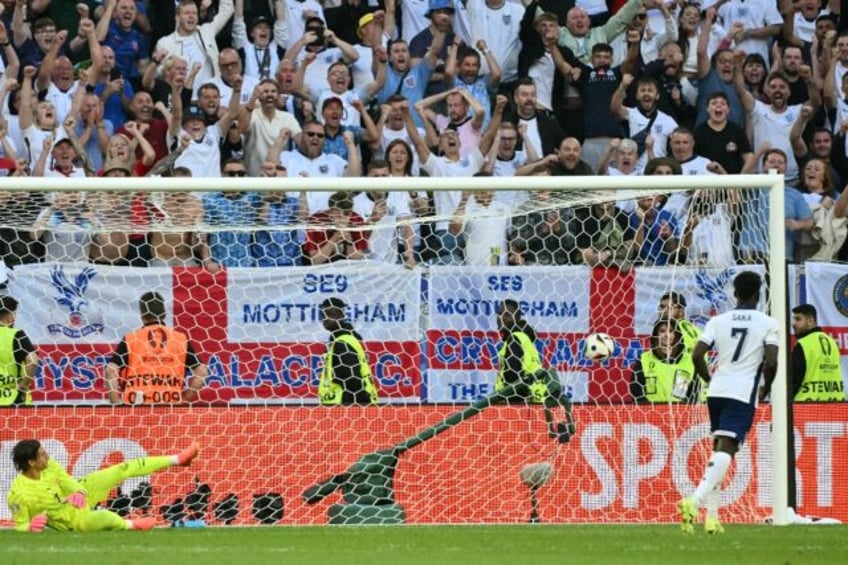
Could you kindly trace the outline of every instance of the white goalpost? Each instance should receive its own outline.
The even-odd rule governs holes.
[[[32,405],[8,409],[10,435],[0,442],[1,459],[18,440],[35,435],[47,439],[53,457],[81,472],[117,459],[170,450],[192,438],[211,446],[210,459],[187,471],[153,479],[153,512],[194,491],[194,474],[214,492],[201,510],[184,509],[183,517],[213,524],[424,523],[526,523],[528,515],[549,522],[668,522],[676,499],[702,469],[691,461],[703,457],[708,426],[704,405],[632,405],[629,371],[650,338],[659,296],[670,290],[687,294],[701,322],[732,304],[726,295],[733,273],[749,267],[767,275],[766,312],[780,322],[781,352],[770,399],[770,422],[758,420],[753,451],[742,450],[735,466],[742,471],[728,480],[724,503],[734,521],[760,522],[768,511],[774,525],[788,525],[787,294],[783,175],[717,176],[377,178],[0,178],[0,192],[148,195],[160,205],[166,193],[198,193],[186,206],[200,206],[202,192],[257,192],[256,210],[266,196],[283,193],[493,191],[555,192],[554,201],[532,199],[512,209],[505,225],[517,234],[523,217],[538,218],[556,210],[564,225],[590,225],[578,211],[598,203],[689,191],[732,191],[767,194],[768,226],[754,225],[767,239],[761,261],[715,268],[698,264],[643,266],[633,257],[595,265],[579,264],[579,253],[564,261],[511,264],[512,256],[530,252],[508,238],[489,265],[444,265],[421,261],[414,267],[365,260],[316,265],[227,267],[211,272],[201,264],[136,266],[44,261],[8,267],[7,291],[20,301],[16,326],[28,332],[43,359]],[[108,406],[102,372],[121,336],[138,327],[138,296],[151,289],[164,293],[170,323],[186,332],[211,374],[197,404],[167,406]],[[493,391],[500,345],[494,307],[506,298],[515,299],[539,334],[536,346],[572,400],[577,431],[571,441],[559,443],[540,404],[474,406]],[[362,334],[380,399],[379,406],[318,407],[317,390],[327,338],[318,311],[323,299],[342,296],[355,329]],[[178,234],[182,228],[157,217],[140,228],[127,215],[96,225],[82,222],[67,233],[121,232],[131,240],[140,231]],[[225,453],[260,438],[274,446],[266,463],[279,477],[263,469],[239,467],[244,460]],[[595,332],[609,333],[617,343],[614,359],[598,364],[589,362],[580,350],[585,337]],[[208,235],[226,232],[254,234],[271,229],[266,222],[229,219],[220,225],[198,222],[192,230]],[[391,232],[420,227],[452,217],[411,215],[379,225]],[[297,246],[313,225],[303,220],[274,228],[290,231]],[[4,498],[12,475],[0,468],[0,525],[8,520]],[[4,224],[0,213],[0,227],[31,236],[51,227]],[[57,301],[62,285],[77,296],[76,310]],[[742,477],[756,466],[756,478]],[[61,245],[77,245],[70,235]]]

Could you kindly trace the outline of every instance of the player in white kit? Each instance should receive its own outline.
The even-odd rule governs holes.
[[[762,282],[760,275],[746,270],[736,276],[733,283],[737,304],[736,308],[710,319],[692,353],[696,374],[709,383],[707,400],[713,439],[713,452],[700,483],[692,495],[679,501],[678,508],[684,533],[693,533],[699,507],[706,503],[705,531],[709,534],[724,533],[717,515],[717,491],[738,449],[751,427],[758,399],[762,400],[767,396],[776,374],[779,345],[778,320],[756,310]],[[717,351],[717,368],[711,377],[704,354],[713,346]]]

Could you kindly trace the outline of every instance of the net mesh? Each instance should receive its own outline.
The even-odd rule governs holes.
[[[128,515],[149,514],[172,524],[342,523],[670,522],[676,519],[674,502],[694,487],[709,451],[707,413],[695,386],[684,403],[657,390],[653,373],[634,386],[634,364],[650,346],[656,318],[671,313],[699,327],[711,316],[732,306],[732,277],[743,268],[765,273],[766,226],[758,223],[762,192],[725,189],[699,192],[609,191],[449,193],[455,213],[434,216],[435,200],[400,192],[355,196],[277,192],[187,193],[169,192],[8,193],[0,214],[8,293],[19,301],[15,326],[25,331],[41,359],[29,405],[8,410],[0,457],[5,462],[18,440],[35,436],[75,477],[142,455],[175,454],[195,440],[203,446],[200,457],[189,467],[126,480],[102,505]],[[727,521],[758,521],[769,511],[768,415],[762,414],[723,491],[722,516]],[[521,367],[523,381],[503,373],[503,388],[496,381],[507,356],[497,312],[514,299],[542,362]],[[609,358],[594,362],[584,355],[584,338],[599,331],[610,335],[617,345]],[[661,309],[661,297],[672,290],[685,299],[685,309]],[[146,292],[155,294],[153,316],[142,319],[139,301]],[[5,496],[15,472],[5,463],[0,469],[0,496]],[[12,519],[6,504],[0,504],[0,521]],[[746,253],[742,242],[754,242],[757,253]],[[179,334],[186,335],[191,347],[180,349]]]

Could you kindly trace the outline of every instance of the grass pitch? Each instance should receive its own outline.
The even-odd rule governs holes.
[[[699,531],[693,536],[684,536],[677,526],[593,526],[529,525],[523,526],[278,527],[252,528],[158,529],[151,532],[108,532],[85,534],[49,532],[39,535],[0,531],[0,562],[4,565],[37,563],[51,565],[80,564],[217,564],[238,565],[283,564],[336,565],[389,563],[401,565],[425,564],[520,564],[674,564],[719,563],[723,565],[848,563],[848,526],[726,526],[727,534],[712,538]]]

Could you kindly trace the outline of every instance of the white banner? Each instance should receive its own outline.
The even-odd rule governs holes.
[[[331,296],[346,301],[348,318],[365,340],[390,341],[419,341],[420,299],[420,273],[401,266],[358,261],[314,267],[293,267],[281,269],[249,268],[236,268],[227,270],[228,341],[232,343],[285,343],[326,341],[327,333],[323,328],[320,317],[320,304]]]
[[[17,313],[16,327],[24,328],[34,344],[117,344],[125,333],[141,326],[138,301],[141,295],[149,291],[159,292],[165,300],[168,324],[172,323],[172,270],[168,268],[153,268],[137,269],[125,267],[114,267],[82,263],[78,264],[42,264],[17,266],[10,274],[9,291],[20,303]]]
[[[814,262],[809,262],[805,264],[806,284],[806,297],[808,302],[816,306],[818,313],[818,322],[820,326],[845,328],[848,324],[848,265]],[[793,303],[793,307],[797,304]]]
[[[584,265],[546,268],[499,267],[433,267],[430,272],[429,287],[429,299],[430,329],[480,330],[497,331],[496,304],[506,299],[518,300],[526,319],[537,332],[582,333],[589,331],[589,303],[590,269]]]
[[[431,369],[428,373],[427,401],[434,403],[445,403],[472,402],[494,392],[495,376],[494,371],[466,370],[449,370]],[[573,402],[589,402],[589,374],[584,371],[558,371],[559,381],[570,394]]]
[[[679,267],[672,269],[665,267],[637,267],[635,276],[636,282],[634,310],[634,325],[636,334],[650,334],[658,313],[657,308],[663,294],[670,291],[675,291],[681,294],[686,301],[686,318],[702,328],[710,317],[733,308],[736,304],[732,282],[738,272],[749,270],[765,275],[765,267],[758,265],[743,265],[724,269]],[[763,300],[766,294],[764,286],[761,298],[760,309],[764,306]]]

